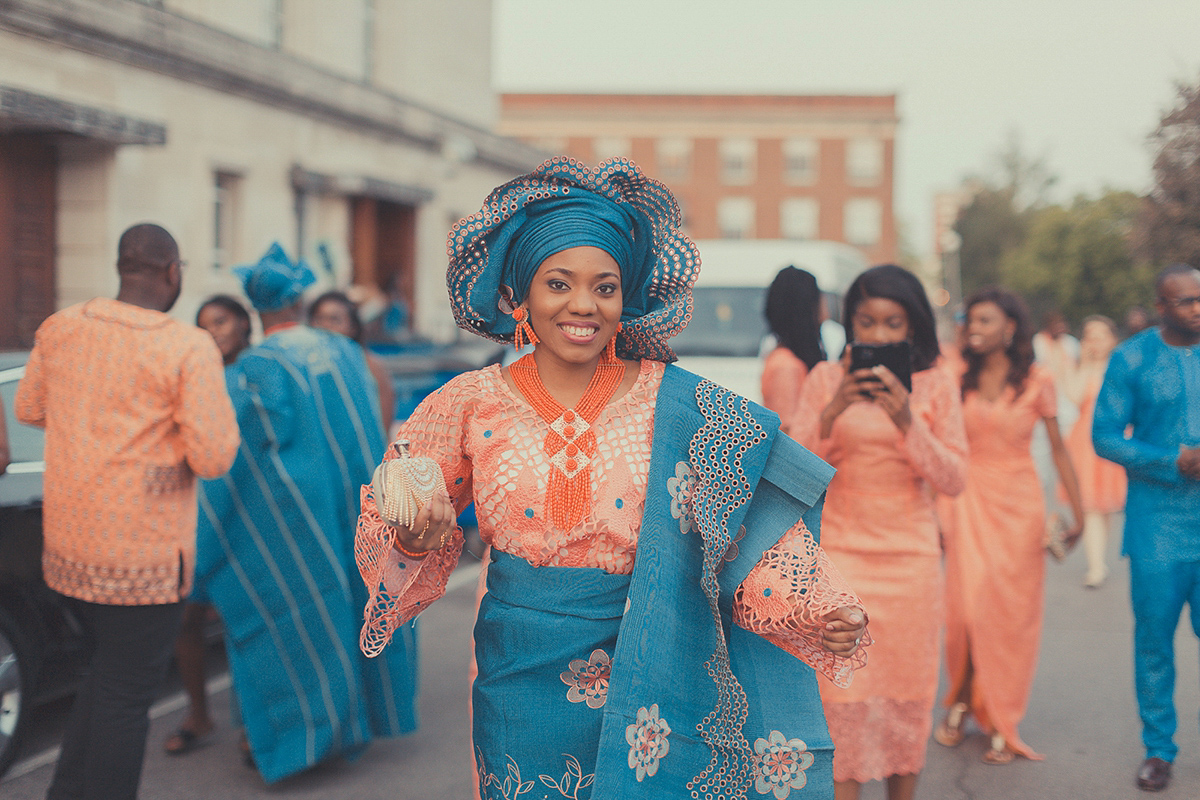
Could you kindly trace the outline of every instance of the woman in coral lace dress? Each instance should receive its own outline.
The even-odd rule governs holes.
[[[1096,589],[1103,584],[1108,574],[1106,559],[1109,534],[1116,514],[1124,510],[1127,484],[1124,467],[1097,456],[1092,443],[1092,423],[1095,404],[1111,354],[1118,342],[1116,325],[1109,317],[1094,315],[1084,319],[1081,341],[1081,355],[1078,369],[1067,381],[1066,389],[1069,397],[1079,408],[1079,415],[1066,440],[1066,447],[1077,473],[1084,513],[1084,522],[1082,540],[1087,563],[1085,586]],[[1065,498],[1065,488],[1060,484],[1058,493]]]
[[[839,800],[857,799],[862,782],[886,779],[890,800],[911,799],[924,761],[936,691],[942,599],[941,555],[931,490],[952,496],[963,490],[966,446],[958,389],[945,371],[934,367],[939,351],[931,307],[917,278],[898,266],[885,265],[865,271],[847,290],[844,319],[852,346],[910,341],[912,356],[912,393],[886,367],[848,372],[845,364],[825,362],[816,366],[804,384],[793,430],[797,438],[839,470],[829,486],[823,517],[823,545],[835,565],[860,593],[870,611],[873,636],[871,663],[847,689],[822,680],[821,693],[836,752],[833,771]]]
[[[782,432],[789,433],[803,382],[811,369],[825,358],[820,333],[822,321],[823,300],[816,279],[807,271],[789,265],[777,274],[767,292],[765,316],[778,345],[765,357],[761,379],[762,404],[780,416]]]
[[[1035,365],[1027,315],[1022,300],[1007,290],[987,288],[967,301],[966,370],[962,378],[964,413],[970,452],[966,490],[954,500],[940,500],[946,556],[947,605],[946,660],[951,687],[946,700],[949,712],[934,734],[939,743],[952,747],[962,741],[965,718],[970,712],[992,739],[983,761],[993,764],[1009,763],[1017,754],[1033,759],[1042,758],[1019,738],[1017,727],[1024,714],[1038,659],[1043,603],[1045,516],[1043,496],[1030,449],[1034,428],[1040,421],[1045,425],[1056,467],[1067,491],[1076,521],[1065,533],[1068,548],[1080,535],[1082,514],[1078,485],[1056,421],[1057,402],[1051,373]]]
[[[534,342],[534,351],[506,368],[494,366],[460,376],[425,400],[400,431],[415,456],[434,459],[449,489],[424,505],[409,528],[382,522],[372,488],[365,486],[355,554],[371,594],[362,640],[364,652],[379,653],[393,632],[442,595],[463,545],[454,514],[474,498],[481,534],[492,554],[475,632],[478,678],[473,685],[473,741],[480,795],[489,799],[526,794],[588,798],[743,796],[752,789],[781,799],[804,786],[817,798],[830,795],[831,748],[820,712],[813,665],[842,684],[862,662],[865,613],[808,533],[829,468],[777,431],[778,417],[673,366],[666,339],[686,325],[699,260],[693,244],[678,232],[679,211],[669,191],[622,158],[590,168],[561,157],[493,191],[482,209],[451,231],[448,281],[453,309],[461,327],[500,341]]]

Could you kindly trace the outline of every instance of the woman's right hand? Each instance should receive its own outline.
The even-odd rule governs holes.
[[[396,545],[409,553],[425,554],[441,548],[446,544],[448,534],[455,527],[456,515],[454,507],[446,490],[440,488],[418,512],[411,528],[396,526]]]
[[[850,347],[847,347],[841,361],[843,372],[842,379],[833,396],[821,414],[821,439],[829,438],[834,421],[854,403],[863,401],[867,399],[863,394],[863,388],[860,382],[860,378],[850,371]]]

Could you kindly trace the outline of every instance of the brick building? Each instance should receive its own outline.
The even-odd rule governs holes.
[[[502,94],[499,132],[522,139],[544,150],[569,155],[591,164],[613,156],[629,156],[649,174],[669,184],[683,207],[686,230],[695,238],[816,239],[845,242],[860,247],[869,263],[894,262],[897,256],[897,236],[893,208],[894,142],[898,120],[894,96],[558,94]]]

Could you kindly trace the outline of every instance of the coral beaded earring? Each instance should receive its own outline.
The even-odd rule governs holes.
[[[618,323],[614,334],[607,343],[605,352],[606,360],[610,362],[617,362],[616,349],[616,343],[617,337],[623,329],[623,323],[619,322]]]
[[[519,351],[524,347],[526,343],[536,345],[540,341],[529,322],[528,313],[524,307],[520,306],[513,310],[512,315],[517,324],[513,340],[514,348]]]

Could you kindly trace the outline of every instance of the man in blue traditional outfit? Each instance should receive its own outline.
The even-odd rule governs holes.
[[[1168,785],[1177,748],[1173,740],[1177,722],[1173,698],[1175,677],[1174,637],[1184,603],[1191,605],[1193,630],[1200,636],[1200,270],[1178,263],[1161,272],[1156,285],[1161,326],[1133,336],[1114,351],[1095,408],[1093,438],[1097,455],[1125,466],[1129,478],[1123,551],[1130,559],[1132,605],[1135,619],[1135,680],[1146,755],[1135,782],[1144,791],[1160,791]]]
[[[366,588],[354,577],[353,536],[359,509],[358,494],[384,452],[378,394],[360,348],[346,337],[301,325],[301,293],[315,278],[306,265],[292,262],[277,243],[256,265],[238,269],[248,297],[259,313],[266,338],[227,369],[227,382],[243,438],[235,465],[224,479],[204,482],[200,498],[198,580],[224,620],[233,681],[254,760],[266,781],[274,782],[335,755],[356,755],[375,736],[395,736],[415,729],[415,630],[409,625],[385,659],[366,660],[356,646]]]

